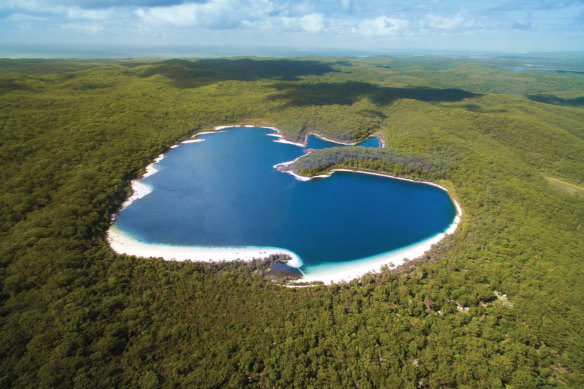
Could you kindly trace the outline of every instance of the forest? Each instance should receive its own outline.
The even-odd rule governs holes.
[[[528,388],[584,386],[584,195],[584,61],[570,60],[571,71],[513,72],[517,58],[378,57],[355,58],[325,57],[287,58],[64,60],[0,59],[0,387],[133,387],[156,388],[189,387],[394,387],[417,388],[456,387]],[[212,127],[233,124],[274,125],[290,140],[302,140],[310,132],[341,141],[360,141],[373,134],[385,139],[384,149],[347,147],[318,150],[297,161],[293,168],[310,176],[340,167],[376,171],[398,176],[436,182],[448,188],[465,212],[456,232],[398,269],[387,268],[346,283],[290,289],[268,269],[272,259],[227,263],[174,262],[115,254],[105,240],[112,216],[131,192],[130,181],[141,176],[155,157],[179,141]]]

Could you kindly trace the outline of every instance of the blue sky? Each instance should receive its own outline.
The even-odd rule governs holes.
[[[424,0],[318,0],[81,0],[0,0],[0,56],[26,55],[27,51],[50,51],[57,48],[73,56],[93,52],[135,55],[187,54],[200,55],[208,51],[225,55],[262,54],[269,49],[313,54],[358,51],[376,53],[388,53],[430,50],[448,52],[473,50],[495,52],[584,51],[584,0]]]

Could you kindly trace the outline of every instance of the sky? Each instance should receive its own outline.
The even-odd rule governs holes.
[[[117,57],[146,56],[197,56],[323,54],[381,54],[427,52],[536,52],[584,51],[584,0],[368,0],[52,0],[0,0],[0,57],[29,56],[94,56]]]

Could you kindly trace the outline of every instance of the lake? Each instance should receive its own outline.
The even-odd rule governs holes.
[[[292,144],[277,142],[273,130],[265,128],[235,128],[197,136],[200,142],[184,143],[170,150],[156,166],[158,172],[139,181],[151,188],[151,192],[121,210],[115,221],[114,227],[137,241],[166,246],[231,247],[258,247],[283,248],[296,254],[301,260],[300,270],[307,275],[334,271],[335,266],[346,266],[407,247],[444,233],[452,224],[456,215],[456,209],[447,192],[435,186],[379,176],[340,171],[329,177],[302,181],[276,170],[274,165],[295,159],[304,154],[303,148]],[[306,147],[314,149],[337,146],[333,143],[311,136]],[[364,146],[379,147],[379,141],[375,137],[365,141]]]

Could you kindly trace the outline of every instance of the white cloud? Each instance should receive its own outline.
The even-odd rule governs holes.
[[[80,19],[101,20],[105,20],[114,17],[114,13],[112,9],[89,10],[82,9],[78,8],[70,8],[66,10],[67,16],[70,19]]]
[[[136,15],[148,24],[170,24],[178,26],[183,26],[196,24],[201,10],[201,5],[197,4],[182,4],[182,5],[167,7],[155,7],[147,9],[141,8],[135,11]]]
[[[421,23],[422,27],[427,27],[432,29],[445,30],[450,30],[465,27],[467,28],[472,26],[474,23],[472,19],[467,20],[464,16],[460,14],[450,17],[436,16],[438,15],[430,14],[426,15],[424,19]]]
[[[318,13],[310,13],[312,14],[305,15],[299,18],[299,24],[304,31],[311,33],[317,33],[323,30],[325,25],[324,22],[323,15]]]
[[[262,30],[282,33],[283,32],[305,32],[313,34],[326,31],[326,24],[322,14],[318,13],[312,13],[307,15],[290,17],[288,16],[269,16],[259,22],[246,21],[242,22],[247,26],[254,28],[259,28]]]
[[[148,24],[160,25],[163,24],[181,27],[186,26],[192,26],[205,27],[219,29],[228,29],[236,27],[246,22],[257,20],[267,16],[272,11],[273,6],[270,0],[261,0],[257,1],[247,0],[211,0],[204,3],[188,3],[164,7],[138,8],[135,13],[141,21]]]
[[[358,25],[358,32],[366,36],[382,36],[395,35],[405,30],[409,24],[408,20],[396,18],[391,18],[383,16],[375,18],[362,20]]]

